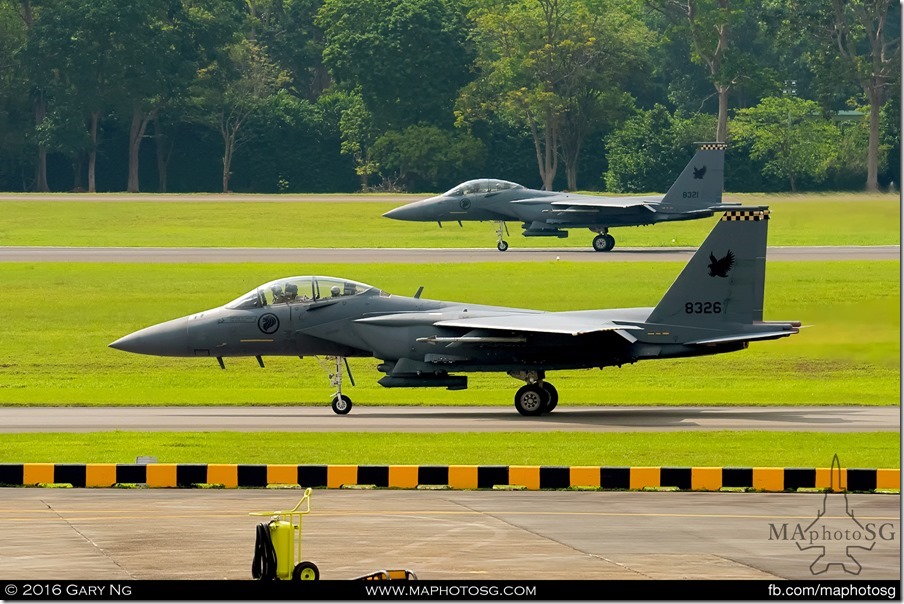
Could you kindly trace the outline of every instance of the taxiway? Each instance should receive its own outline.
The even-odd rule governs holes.
[[[364,432],[501,432],[588,431],[593,432],[743,430],[847,432],[900,431],[900,407],[588,407],[563,404],[550,414],[539,417],[523,417],[510,407],[396,407],[356,405],[349,415],[338,416],[327,406],[132,407],[0,407],[0,433],[130,431],[292,431],[315,432],[347,431]]]

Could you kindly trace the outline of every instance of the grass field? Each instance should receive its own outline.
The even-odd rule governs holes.
[[[225,372],[211,359],[174,359],[131,355],[107,348],[108,343],[138,328],[225,303],[273,277],[308,274],[340,275],[407,296],[424,284],[424,297],[550,310],[654,305],[681,269],[680,263],[566,263],[398,265],[252,264],[207,265],[0,263],[0,405],[216,405],[325,404],[332,391],[316,359],[267,358],[264,370],[252,359],[228,360]],[[228,432],[3,434],[0,462],[130,463],[139,455],[155,455],[163,463],[486,464],[827,467],[836,452],[845,467],[900,468],[900,433],[741,432],[581,433],[232,433]],[[564,405],[900,405],[900,262],[848,262],[768,263],[766,320],[800,320],[811,326],[792,338],[753,344],[747,351],[714,357],[638,364],[618,369],[550,373]],[[381,215],[401,202],[361,201],[294,203],[267,200],[157,202],[149,201],[58,203],[18,195],[14,201],[1,201],[0,245],[330,247],[493,247],[495,240],[491,223],[438,226],[387,220]],[[900,198],[892,195],[728,195],[727,200],[771,206],[770,245],[900,244]],[[380,388],[374,358],[350,360],[358,386],[347,390],[357,404],[453,405],[478,404],[509,406],[519,382],[500,374],[471,374],[469,391]],[[697,246],[713,226],[714,219],[613,231],[619,246]],[[517,224],[510,224],[512,246],[588,246],[592,234],[576,229],[567,240],[523,239]]]
[[[325,404],[332,392],[325,373],[314,359],[266,358],[267,369],[259,369],[254,359],[227,359],[227,371],[220,370],[213,359],[173,359],[129,354],[107,348],[108,343],[136,329],[222,304],[274,277],[302,274],[337,275],[368,283],[391,292],[410,296],[419,285],[425,285],[424,297],[551,310],[655,305],[683,266],[678,263],[479,263],[420,266],[368,264],[338,265],[205,265],[14,263],[0,264],[0,405],[136,405]],[[765,320],[800,320],[811,326],[792,338],[752,344],[748,350],[728,355],[635,364],[618,369],[554,372],[548,375],[560,391],[562,404],[647,405],[784,405],[897,405],[900,400],[900,262],[840,262],[770,263],[767,270]],[[357,386],[346,391],[357,404],[509,405],[519,382],[501,374],[470,374],[470,390],[455,392],[433,389],[385,389],[377,385],[376,359],[351,359]]]
[[[138,455],[155,455],[161,463],[377,464],[558,465],[760,467],[829,467],[836,453],[845,468],[900,468],[900,434],[887,432],[853,433],[709,431],[705,432],[609,433],[568,432],[532,433],[282,433],[188,432],[166,433],[127,432],[4,434],[0,463],[132,463]]]
[[[403,222],[382,218],[382,214],[402,203],[381,201],[361,201],[293,203],[274,201],[280,196],[259,196],[261,201],[204,201],[205,196],[185,196],[184,203],[153,202],[154,196],[140,196],[145,201],[60,203],[23,195],[0,203],[4,218],[0,226],[0,245],[104,246],[293,247],[495,247],[494,224],[488,223],[444,224]],[[900,198],[894,194],[860,194],[792,195],[726,194],[726,200],[770,206],[774,220],[770,224],[769,244],[777,246],[821,245],[884,245],[900,243]],[[715,218],[636,228],[617,228],[612,231],[619,247],[646,246],[698,246],[714,225]],[[513,247],[589,247],[593,233],[584,229],[572,229],[568,239],[522,237],[519,223],[512,222],[506,238]],[[356,195],[336,199],[382,199],[378,196]]]

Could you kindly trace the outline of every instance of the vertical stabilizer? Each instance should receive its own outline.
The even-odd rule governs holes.
[[[657,211],[670,213],[705,208],[721,204],[724,185],[724,160],[726,143],[701,143],[696,153],[662,199]]]
[[[649,317],[648,322],[682,326],[716,328],[725,323],[750,324],[763,318],[766,249],[769,212],[768,207],[747,207],[725,212]]]

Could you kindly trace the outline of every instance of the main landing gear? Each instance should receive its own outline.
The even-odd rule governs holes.
[[[608,229],[604,228],[597,231],[599,234],[593,239],[592,244],[593,249],[598,252],[607,252],[613,249],[615,244],[615,240],[613,236],[608,233]]]
[[[514,398],[514,404],[517,411],[523,416],[536,416],[553,411],[558,404],[558,393],[554,386],[545,380],[545,375],[543,371],[521,371],[508,373],[514,378],[523,380],[527,383],[517,391]]]
[[[331,402],[332,409],[336,414],[345,415],[351,411],[353,405],[350,398],[342,393],[343,369],[343,365],[348,374],[349,381],[353,387],[355,384],[346,358],[339,356],[326,356],[326,362],[333,361],[335,364],[335,369],[328,366],[318,358],[322,367],[327,370],[331,385],[336,389]]]

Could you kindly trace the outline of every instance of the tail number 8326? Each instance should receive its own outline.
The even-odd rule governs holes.
[[[718,314],[722,313],[722,302],[686,302],[685,309],[686,314]]]

